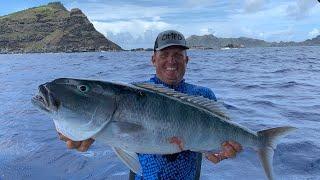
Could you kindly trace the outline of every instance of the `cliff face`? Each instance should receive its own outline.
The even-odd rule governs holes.
[[[312,39],[308,39],[308,40],[302,42],[304,46],[305,45],[318,45],[319,47],[320,43],[320,35],[318,35],[318,36]]]
[[[4,16],[0,16],[0,53],[23,53],[46,52],[74,52],[97,51],[122,50],[122,48],[104,37],[101,33],[97,32],[86,16],[82,13],[80,9],[73,9],[69,12],[60,2],[55,2],[47,5],[28,9]]]
[[[208,48],[219,49],[223,47],[227,46],[231,44],[235,46],[244,47],[273,47],[294,46],[319,46],[320,44],[320,35],[315,38],[301,42],[271,42],[267,42],[263,40],[256,39],[243,37],[237,38],[219,38],[212,35],[208,35],[198,36],[194,35],[187,38],[187,45],[192,48]]]
[[[218,38],[211,34],[209,35],[205,35],[201,36],[193,35],[187,38],[187,45],[190,47],[219,47],[220,45]]]

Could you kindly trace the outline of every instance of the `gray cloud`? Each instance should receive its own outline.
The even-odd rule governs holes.
[[[287,7],[287,15],[290,17],[297,19],[302,19],[308,16],[309,13],[312,9],[314,7],[318,4],[316,0],[296,0],[298,1],[294,4]]]
[[[109,39],[116,43],[125,49],[142,48],[153,48],[154,41],[156,38],[156,37],[160,31],[158,30],[146,30],[144,33],[137,37],[134,37],[131,33],[127,32],[122,32],[118,33],[108,32],[106,36]]]
[[[264,0],[246,0],[245,3],[244,8],[245,12],[249,13],[253,13],[259,11],[263,8],[266,3],[266,1]]]

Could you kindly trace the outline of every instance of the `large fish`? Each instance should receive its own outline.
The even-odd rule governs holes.
[[[273,179],[273,171],[272,166],[274,150],[276,146],[276,139],[294,129],[288,126],[269,129],[256,132],[230,121],[219,103],[200,96],[192,96],[177,92],[159,85],[146,83],[137,83],[132,85],[110,82],[63,78],[61,78],[39,86],[39,94],[32,98],[32,103],[52,116],[57,130],[74,141],[80,141],[91,138],[110,145],[123,162],[134,172],[140,172],[140,165],[136,153],[165,154],[171,154],[186,150],[205,153],[209,153],[220,148],[222,143],[229,140],[236,141],[244,147],[250,147],[257,151],[268,179]]]

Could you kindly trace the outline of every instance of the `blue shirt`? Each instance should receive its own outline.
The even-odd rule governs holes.
[[[146,180],[163,179],[187,179],[194,180],[196,173],[197,166],[196,161],[200,153],[189,151],[184,151],[174,154],[169,155],[147,154],[138,154],[139,159],[142,169],[142,174],[143,178],[140,176],[136,175],[135,179],[138,180],[142,179]],[[212,90],[208,88],[186,83],[183,79],[177,86],[168,85],[163,82],[155,75],[147,82],[157,84],[162,84],[167,87],[186,94],[193,95],[199,95],[213,100],[217,100]]]

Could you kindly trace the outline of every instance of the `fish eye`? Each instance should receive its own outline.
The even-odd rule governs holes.
[[[88,92],[89,91],[89,87],[86,85],[79,85],[77,88],[82,92]]]

